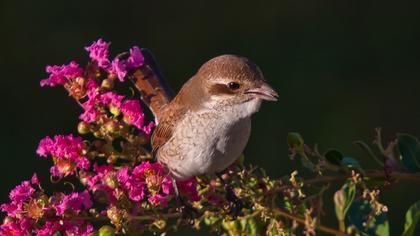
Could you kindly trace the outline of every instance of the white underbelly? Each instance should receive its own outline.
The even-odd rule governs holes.
[[[184,124],[179,127],[185,127],[174,131],[173,136],[162,148],[165,153],[172,153],[170,158],[164,158],[167,160],[166,164],[175,178],[180,179],[186,179],[196,175],[211,174],[224,170],[236,160],[240,156],[244,149],[250,136],[251,124],[250,117],[241,118],[232,123],[230,117],[222,117],[214,115],[202,115],[198,116],[189,116],[181,122]],[[179,144],[175,140],[184,140]]]

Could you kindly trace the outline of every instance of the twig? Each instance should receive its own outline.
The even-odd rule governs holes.
[[[278,208],[274,208],[276,209],[272,209],[272,210],[274,213],[290,219],[295,221],[299,223],[304,225],[305,224],[305,220],[302,218],[298,216]],[[333,235],[346,236],[347,234],[340,232],[332,228],[325,226],[321,225],[317,225],[317,229],[326,233]]]
[[[374,171],[366,171],[364,175],[363,174],[363,178],[384,179],[388,178],[390,177],[395,179],[395,180],[418,181],[420,182],[420,176],[419,174],[399,172],[393,172],[387,176],[387,174],[382,172]],[[319,183],[325,183],[341,181],[351,178],[351,175],[337,175],[335,176],[321,176],[311,179],[304,180],[304,185],[309,186]],[[268,194],[273,193],[281,192],[287,189],[292,188],[292,186],[286,184],[267,192]]]

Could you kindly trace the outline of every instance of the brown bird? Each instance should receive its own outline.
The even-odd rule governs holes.
[[[158,70],[149,62],[150,68],[143,68],[134,74],[134,80],[142,95],[143,100],[148,104],[155,115],[158,123],[151,140],[153,151],[158,161],[166,166],[172,176],[177,180],[184,180],[197,175],[209,175],[221,172],[233,163],[242,153],[247,143],[251,130],[251,115],[259,110],[262,100],[277,101],[278,95],[264,79],[263,75],[259,68],[249,60],[243,57],[232,55],[222,55],[210,60],[202,65],[196,74],[185,83],[177,95],[172,99],[171,92],[165,84],[164,80],[158,74],[152,72]],[[147,59],[148,51],[143,51]]]
[[[137,85],[143,82],[139,87],[144,100],[149,100],[148,103],[156,117],[158,123],[151,140],[153,151],[158,161],[167,167],[172,176],[179,181],[198,175],[208,175],[221,172],[234,162],[242,153],[247,143],[251,130],[251,115],[258,111],[262,100],[277,101],[278,95],[264,79],[262,72],[254,63],[243,57],[232,55],[223,55],[212,59],[203,64],[196,74],[185,83],[177,95],[172,99],[172,93],[158,72],[152,82],[150,77],[137,75]],[[146,91],[145,86],[147,78],[155,85],[150,85],[151,91]],[[155,67],[150,70],[157,71]],[[147,55],[147,51],[142,51]]]

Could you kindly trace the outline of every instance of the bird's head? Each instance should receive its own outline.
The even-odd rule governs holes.
[[[217,106],[243,106],[244,108],[251,107],[251,113],[257,111],[262,100],[272,101],[276,101],[278,97],[277,92],[266,82],[262,73],[258,66],[246,58],[233,55],[222,55],[212,59],[203,64],[197,73],[194,79],[199,81],[204,91],[202,91],[206,96],[208,103]]]

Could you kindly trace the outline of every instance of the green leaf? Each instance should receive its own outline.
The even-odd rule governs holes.
[[[371,149],[365,142],[361,141],[355,141],[354,144],[363,150],[366,154],[377,162],[380,166],[384,166],[384,164],[374,153]]]
[[[324,155],[324,156],[328,162],[332,164],[337,166],[341,166],[341,162],[344,157],[344,155],[339,151],[335,149],[330,149],[332,150],[328,150]]]
[[[417,138],[411,135],[405,134],[397,134],[397,143],[398,149],[400,153],[400,157],[401,161],[403,164],[409,171],[414,172],[420,172],[420,146],[419,142]]]
[[[353,184],[344,184],[341,189],[337,191],[334,195],[335,212],[338,220],[344,220],[346,216],[347,212],[351,205],[354,199],[356,191],[356,186]]]
[[[410,207],[406,213],[405,219],[404,231],[402,235],[403,236],[410,236],[414,235],[414,231],[417,224],[420,218],[420,201],[419,201],[410,206]]]

